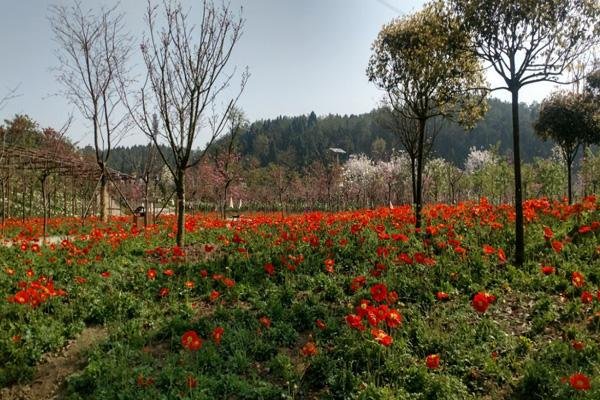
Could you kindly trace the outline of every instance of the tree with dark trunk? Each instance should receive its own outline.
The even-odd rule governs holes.
[[[558,81],[569,66],[591,47],[597,40],[600,29],[600,4],[596,1],[566,0],[495,0],[449,0],[450,7],[457,18],[461,21],[463,30],[470,33],[473,54],[478,56],[503,78],[505,85],[494,89],[503,89],[511,92],[512,104],[513,146],[515,190],[515,264],[520,267],[524,261],[524,235],[523,218],[519,110],[519,90],[527,85],[543,81]]]
[[[444,2],[437,1],[427,5],[419,12],[393,21],[383,28],[373,46],[373,52],[367,71],[369,79],[386,92],[391,107],[401,117],[415,121],[415,132],[410,135],[411,145],[416,145],[416,157],[412,157],[413,169],[413,196],[417,228],[421,227],[422,191],[422,180],[424,165],[427,124],[432,118],[441,117],[453,119],[466,126],[472,126],[486,111],[484,80],[478,59],[470,52],[466,50],[470,40],[468,35],[461,29],[459,21],[449,14]]]
[[[574,93],[556,92],[542,102],[538,119],[534,126],[536,133],[545,139],[553,139],[561,149],[561,154],[567,168],[567,188],[569,205],[573,201],[572,189],[572,165],[582,144],[593,143],[593,138],[600,134],[600,122],[595,117],[593,104],[587,95]]]

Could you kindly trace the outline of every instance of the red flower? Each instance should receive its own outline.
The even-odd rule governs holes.
[[[156,278],[157,274],[155,269],[149,269],[146,274],[148,279],[153,280]]]
[[[213,302],[214,302],[220,297],[220,293],[218,291],[214,290],[212,290],[209,296],[210,301]]]
[[[186,386],[190,389],[196,388],[198,383],[196,377],[195,379],[192,375],[188,375],[186,379]]]
[[[355,292],[361,288],[366,284],[366,277],[364,276],[356,276],[352,281],[350,285],[350,290],[353,292]]]
[[[542,266],[540,269],[541,272],[545,275],[550,275],[555,273],[555,268],[552,266]]]
[[[301,348],[300,353],[304,356],[313,356],[317,354],[318,352],[317,348],[314,342],[310,341],[309,341]]]
[[[592,303],[593,299],[593,294],[588,291],[583,291],[581,295],[581,299],[582,303],[587,304]]]
[[[554,240],[556,241],[552,241],[552,247],[554,251],[558,253],[562,251],[563,247],[563,246],[562,242],[558,241]]]
[[[271,320],[266,316],[264,316],[260,318],[259,321],[265,328],[270,328],[271,324]]]
[[[449,296],[448,293],[442,291],[438,291],[436,294],[436,298],[440,301],[445,301],[449,300]]]
[[[212,336],[214,341],[218,346],[221,342],[222,336],[224,332],[224,328],[220,326],[216,326],[218,327],[215,327],[212,333]]]
[[[498,259],[499,259],[501,263],[505,263],[507,260],[506,255],[503,249],[499,248],[497,252]]]
[[[204,249],[206,253],[209,253],[213,251],[214,247],[214,246],[209,244],[205,244]]]
[[[195,285],[193,281],[186,281],[184,284],[185,287],[190,289],[194,288]]]
[[[388,293],[387,299],[388,303],[392,304],[398,301],[399,297],[396,291],[392,291]]]
[[[551,228],[550,228],[546,226],[543,227],[544,233],[544,237],[546,240],[550,240],[553,236],[554,234]]]
[[[437,354],[431,354],[426,357],[426,365],[428,369],[436,369],[439,367],[440,359],[439,355]]]
[[[497,253],[496,252],[495,248],[487,244],[484,244],[483,247],[483,253],[487,255],[491,255],[495,253]]]
[[[222,281],[225,286],[229,288],[235,286],[235,281],[233,279],[229,278],[223,278]]]
[[[571,280],[573,285],[578,288],[582,287],[585,283],[585,279],[583,274],[579,272],[575,271],[576,272],[573,272],[571,276]]]
[[[159,295],[160,297],[164,297],[168,296],[170,291],[169,288],[163,287],[159,290]]]
[[[472,303],[473,308],[478,312],[482,313],[486,313],[485,312],[489,306],[489,298],[487,294],[482,292],[478,292],[473,298]]]
[[[585,347],[585,346],[584,342],[576,340],[573,340],[571,343],[573,349],[580,351],[584,349]]]
[[[384,301],[387,297],[387,287],[383,284],[376,284],[371,287],[370,292],[372,297],[375,301],[380,302]]]
[[[191,351],[195,351],[199,350],[202,346],[202,341],[196,332],[192,330],[186,332],[182,335],[181,342],[183,347]]]
[[[393,309],[386,315],[388,316],[385,317],[388,327],[393,328],[400,326],[402,323],[402,316],[397,310]]]
[[[266,263],[264,266],[264,270],[267,274],[271,276],[274,275],[275,271],[274,267],[272,263]]]
[[[163,274],[166,276],[170,276],[169,277],[174,275],[174,271],[172,269],[168,269],[164,271],[163,270]]]
[[[102,272],[101,275],[103,278],[106,278],[110,277],[111,273],[107,271],[104,272]]]
[[[576,390],[588,390],[592,387],[591,386],[589,378],[585,375],[581,373],[575,373],[569,377],[569,382],[571,387]]]
[[[345,318],[348,325],[353,328],[361,331],[365,329],[365,327],[362,323],[362,318],[359,316],[354,314],[350,314],[345,317]]]
[[[315,322],[316,327],[322,330],[326,329],[326,325],[325,322],[320,319],[317,319]]]

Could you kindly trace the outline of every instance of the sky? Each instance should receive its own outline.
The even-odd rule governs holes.
[[[371,52],[371,46],[382,26],[396,17],[416,11],[425,3],[420,0],[230,0],[234,7],[242,6],[245,22],[243,35],[232,55],[230,66],[240,71],[248,67],[251,77],[238,103],[250,121],[286,115],[308,114],[313,110],[317,115],[338,114],[358,114],[368,112],[377,106],[383,93],[367,80],[365,71]],[[53,4],[71,4],[70,0],[0,0],[0,98],[10,89],[18,86],[18,97],[11,100],[0,112],[0,121],[18,114],[27,114],[43,127],[61,128],[71,113],[74,118],[67,135],[81,145],[91,144],[90,127],[71,104],[60,94],[61,88],[52,69],[57,66],[56,51],[58,46],[53,39],[48,16],[48,7]],[[145,29],[143,17],[147,0],[124,0],[120,2],[121,11],[125,13],[128,28],[138,44]],[[520,100],[525,102],[540,101],[552,90],[551,84],[537,84],[520,92]],[[116,0],[81,0],[84,7],[93,8],[103,4],[110,6],[116,4]],[[134,132],[120,143],[126,145],[148,142],[143,136]],[[139,49],[137,45],[133,54],[141,73]],[[495,92],[494,96],[509,101],[508,92]],[[498,78],[491,75],[487,78],[492,85],[499,83]],[[183,0],[195,10],[192,1]]]

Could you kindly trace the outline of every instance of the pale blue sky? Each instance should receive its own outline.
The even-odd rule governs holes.
[[[306,114],[314,110],[319,116],[331,113],[352,114],[367,112],[377,106],[381,94],[366,78],[365,71],[371,51],[371,45],[383,25],[401,13],[409,13],[420,8],[425,1],[414,0],[233,0],[231,4],[243,4],[246,28],[233,56],[232,66],[249,67],[251,77],[239,103],[251,121],[285,115]],[[20,84],[19,96],[0,110],[0,119],[10,118],[16,113],[27,114],[43,126],[60,127],[72,111],[75,119],[68,134],[73,140],[85,144],[90,143],[89,129],[76,110],[61,97],[56,95],[60,89],[54,78],[51,68],[56,65],[55,46],[47,17],[49,4],[71,3],[65,0],[0,0],[0,97],[7,89]],[[132,34],[137,37],[136,45],[144,28],[143,16],[146,0],[122,0],[121,6]],[[550,85],[537,85],[522,92],[521,97],[524,102],[539,101],[549,92]],[[145,138],[133,135],[122,143],[129,144],[146,142]],[[93,8],[103,2],[83,0],[84,6]],[[494,95],[508,100],[507,94],[498,92]],[[114,5],[116,1],[106,0],[103,4]],[[134,56],[139,57],[137,46]],[[189,1],[191,5],[201,0]]]

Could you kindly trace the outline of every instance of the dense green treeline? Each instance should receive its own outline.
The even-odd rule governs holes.
[[[347,155],[362,153],[374,159],[385,159],[391,154],[392,150],[401,148],[394,134],[381,126],[378,122],[378,109],[368,113],[359,115],[330,115],[318,117],[313,113],[291,117],[287,116],[253,122],[238,137],[238,150],[243,157],[256,159],[256,165],[265,166],[271,163],[282,164],[292,169],[299,170],[324,157],[329,148],[336,147],[346,151]],[[441,128],[434,145],[434,155],[445,159],[462,168],[471,147],[484,148],[497,145],[500,154],[511,154],[511,104],[497,99],[490,99],[488,113],[470,132],[453,123],[445,123]],[[525,162],[530,162],[536,157],[548,157],[553,142],[545,142],[535,135],[532,127],[539,111],[539,105],[521,104],[522,148]],[[112,150],[109,162],[112,168],[125,172],[138,171],[147,153],[147,145],[136,145],[129,147],[119,147]]]

